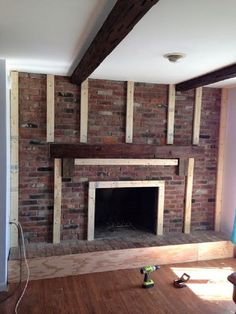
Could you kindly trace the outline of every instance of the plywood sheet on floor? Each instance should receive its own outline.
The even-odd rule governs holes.
[[[171,245],[159,247],[139,248],[135,249],[119,250],[86,253],[69,255],[29,259],[29,265],[31,273],[31,280],[35,280],[47,278],[65,277],[66,276],[96,272],[100,272],[139,267],[146,264],[159,264],[161,265],[173,263],[189,262],[194,261],[221,258],[233,257],[233,245],[228,241],[220,241],[222,242],[206,243],[198,243],[175,245]],[[17,282],[19,279],[19,261],[9,261],[9,282]]]

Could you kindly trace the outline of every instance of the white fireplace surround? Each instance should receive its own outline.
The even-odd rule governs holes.
[[[163,223],[164,203],[165,181],[149,180],[143,181],[105,181],[89,182],[88,201],[88,215],[87,236],[87,240],[94,240],[95,218],[95,211],[96,193],[96,189],[103,188],[127,188],[148,187],[156,187],[158,195],[156,207],[156,215],[157,219],[156,226],[156,235],[163,235]]]

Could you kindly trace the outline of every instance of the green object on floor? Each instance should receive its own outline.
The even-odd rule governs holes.
[[[151,272],[152,272],[160,268],[160,266],[158,265],[154,265],[152,266],[145,266],[140,269],[140,273],[143,274],[144,274],[144,280],[142,286],[144,288],[150,288],[154,286],[154,282],[153,280],[149,278]]]
[[[233,228],[231,238],[231,242],[234,244],[236,244],[236,209],[235,211],[235,215]]]

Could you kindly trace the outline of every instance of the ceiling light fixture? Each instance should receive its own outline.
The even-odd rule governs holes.
[[[164,55],[163,56],[163,57],[168,59],[169,62],[174,63],[178,62],[181,58],[185,57],[185,54],[181,53],[173,52],[175,53],[168,53]]]

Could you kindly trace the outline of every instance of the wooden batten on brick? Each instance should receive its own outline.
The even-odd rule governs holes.
[[[87,141],[88,123],[88,79],[86,79],[81,85],[81,95],[80,114],[80,142],[82,143],[86,143]]]
[[[127,84],[127,95],[126,114],[126,143],[132,143],[133,141],[133,113],[134,95],[134,82],[130,81],[128,81]]]
[[[104,158],[93,158],[95,159],[89,158],[83,158],[79,159],[75,159],[75,165],[78,166],[97,166],[95,165],[102,166],[107,165],[112,166],[110,165],[119,166],[123,166],[121,165],[128,166],[128,165],[135,166],[133,165],[140,166],[177,166],[178,164],[178,159],[128,159],[118,158],[114,159]]]
[[[19,194],[19,95],[18,80],[19,82],[18,72],[13,71],[15,72],[11,72],[11,82],[10,105],[10,115],[11,129],[10,133],[11,137],[11,200],[10,217],[10,221],[17,223],[18,221]],[[11,247],[18,246],[18,232],[16,226],[12,225],[11,228],[10,239],[10,243]]]
[[[54,142],[54,133],[55,115],[55,102],[54,83],[54,75],[48,74],[47,77],[47,142]]]
[[[54,159],[54,204],[53,223],[53,243],[60,243],[60,237],[61,219],[61,190],[62,186],[61,169],[62,168],[61,159]]]
[[[186,181],[185,203],[184,224],[184,233],[190,233],[191,225],[191,218],[192,200],[192,196],[193,182],[194,164],[194,158],[189,158],[188,161],[188,171]]]
[[[215,220],[215,231],[220,231],[221,220],[222,204],[223,179],[224,167],[223,169],[224,163],[225,147],[226,125],[227,120],[228,102],[228,90],[224,88],[222,89],[221,102],[220,124],[219,139],[218,158],[217,171],[216,192],[216,199]]]
[[[95,206],[96,192],[96,188],[93,182],[91,182],[89,183],[88,200],[88,219],[87,236],[87,240],[89,241],[94,240],[95,221]]]
[[[163,235],[164,216],[164,208],[165,190],[165,182],[163,181],[159,183],[158,190],[158,204],[157,213],[156,230],[156,234],[159,235]]]
[[[168,103],[168,111],[167,130],[167,144],[173,144],[174,142],[174,129],[175,111],[175,85],[171,84],[170,86],[169,84]]]
[[[200,126],[201,116],[202,95],[202,87],[198,87],[200,88],[196,88],[195,95],[195,101],[194,114],[193,131],[193,145],[199,145]]]

